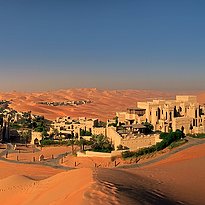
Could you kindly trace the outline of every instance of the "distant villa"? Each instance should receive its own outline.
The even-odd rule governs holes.
[[[51,106],[76,106],[85,104],[92,103],[92,101],[88,100],[78,100],[76,101],[66,101],[58,102],[54,101],[52,102],[46,102],[48,101],[44,102],[39,102],[36,104],[41,104]]]

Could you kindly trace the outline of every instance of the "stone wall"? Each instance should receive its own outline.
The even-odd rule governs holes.
[[[105,136],[106,136],[106,128],[102,127],[93,127],[92,130],[91,130],[93,135],[101,135],[101,134]]]
[[[40,132],[34,132],[33,130],[31,137],[31,144],[34,144],[35,139],[39,139],[38,140],[40,144],[40,140],[42,140],[42,133]]]
[[[179,118],[174,118],[172,123],[173,129],[173,131],[176,131],[177,129],[181,130],[182,126],[184,127],[184,133],[186,134],[190,133],[190,130],[191,118],[187,117],[177,117]]]
[[[115,150],[117,150],[117,148],[121,143],[121,141],[122,137],[116,132],[116,128],[114,127],[107,127],[107,136],[108,138],[114,146]]]
[[[105,158],[109,157],[108,158],[119,156],[121,156],[121,153],[124,151],[112,151],[111,153],[97,152],[90,151],[86,151],[85,153],[78,152],[77,155],[77,157],[104,157],[102,158],[107,157]]]
[[[161,141],[161,139],[160,139],[158,134],[154,135],[144,135],[137,137],[128,138],[124,139],[121,140],[121,145],[124,146],[128,147],[131,151],[137,150],[141,148],[148,147],[149,147],[156,144],[156,143]]]
[[[114,127],[108,127],[107,130],[107,136],[114,146],[115,150],[117,150],[117,147],[120,145],[127,147],[131,150],[136,150],[140,148],[147,147],[151,146],[156,144],[156,143],[161,141],[159,134],[149,135],[143,135],[136,137],[128,137],[123,139],[116,131]]]

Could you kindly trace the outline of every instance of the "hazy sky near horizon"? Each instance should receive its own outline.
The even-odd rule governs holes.
[[[48,90],[61,88],[82,87],[91,87],[115,89],[144,89],[167,90],[194,90],[205,89],[205,4],[204,0],[173,0],[169,1],[159,0],[102,0],[17,0],[0,0],[0,90]]]

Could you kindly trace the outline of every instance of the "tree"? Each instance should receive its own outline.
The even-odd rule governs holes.
[[[47,137],[48,135],[47,131],[45,129],[42,133],[43,138],[44,137]]]
[[[97,127],[106,127],[106,124],[108,123],[101,121],[99,121]]]
[[[30,130],[23,130],[22,132],[22,136],[23,140],[27,147],[27,144],[29,140],[31,137],[31,132],[28,131]]]
[[[109,142],[108,138],[103,135],[93,135],[91,141],[92,141],[92,145],[91,146],[93,151],[102,152],[107,152],[109,153],[114,150],[114,149],[113,145]]]
[[[117,146],[117,150],[128,150],[129,148],[125,146],[122,146],[121,144]]]
[[[74,133],[72,131],[71,135],[68,135],[68,137],[70,140],[72,152],[73,155],[74,153]]]
[[[80,132],[80,136],[91,136],[93,134],[89,131],[88,131],[81,129]]]
[[[80,140],[78,142],[79,145],[81,150],[84,151],[84,145],[86,144],[86,140],[82,138],[80,138]]]
[[[115,120],[116,126],[118,123],[118,117],[117,116],[112,119]]]
[[[151,123],[147,122],[143,122],[145,123],[141,123],[146,127],[146,131],[144,131],[148,134],[153,132],[154,127]]]

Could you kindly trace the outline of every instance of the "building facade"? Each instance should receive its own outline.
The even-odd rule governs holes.
[[[201,106],[197,101],[197,96],[176,96],[176,100],[156,100],[145,102],[137,102],[137,108],[128,109],[127,112],[119,112],[115,114],[118,118],[118,123],[129,124],[147,122],[151,123],[154,127],[154,130],[158,130],[163,132],[167,132],[171,130],[175,131],[178,129],[183,129],[185,133],[205,133],[205,125],[204,106]]]
[[[50,133],[51,133],[55,130],[56,130],[63,135],[67,135],[69,134],[78,138],[83,137],[82,134],[82,129],[84,132],[88,132],[92,134],[97,135],[101,134],[105,135],[105,128],[100,127],[96,127],[98,126],[98,119],[90,119],[83,117],[79,117],[81,118],[74,119],[70,117],[66,116],[67,117],[58,118],[52,123]]]

